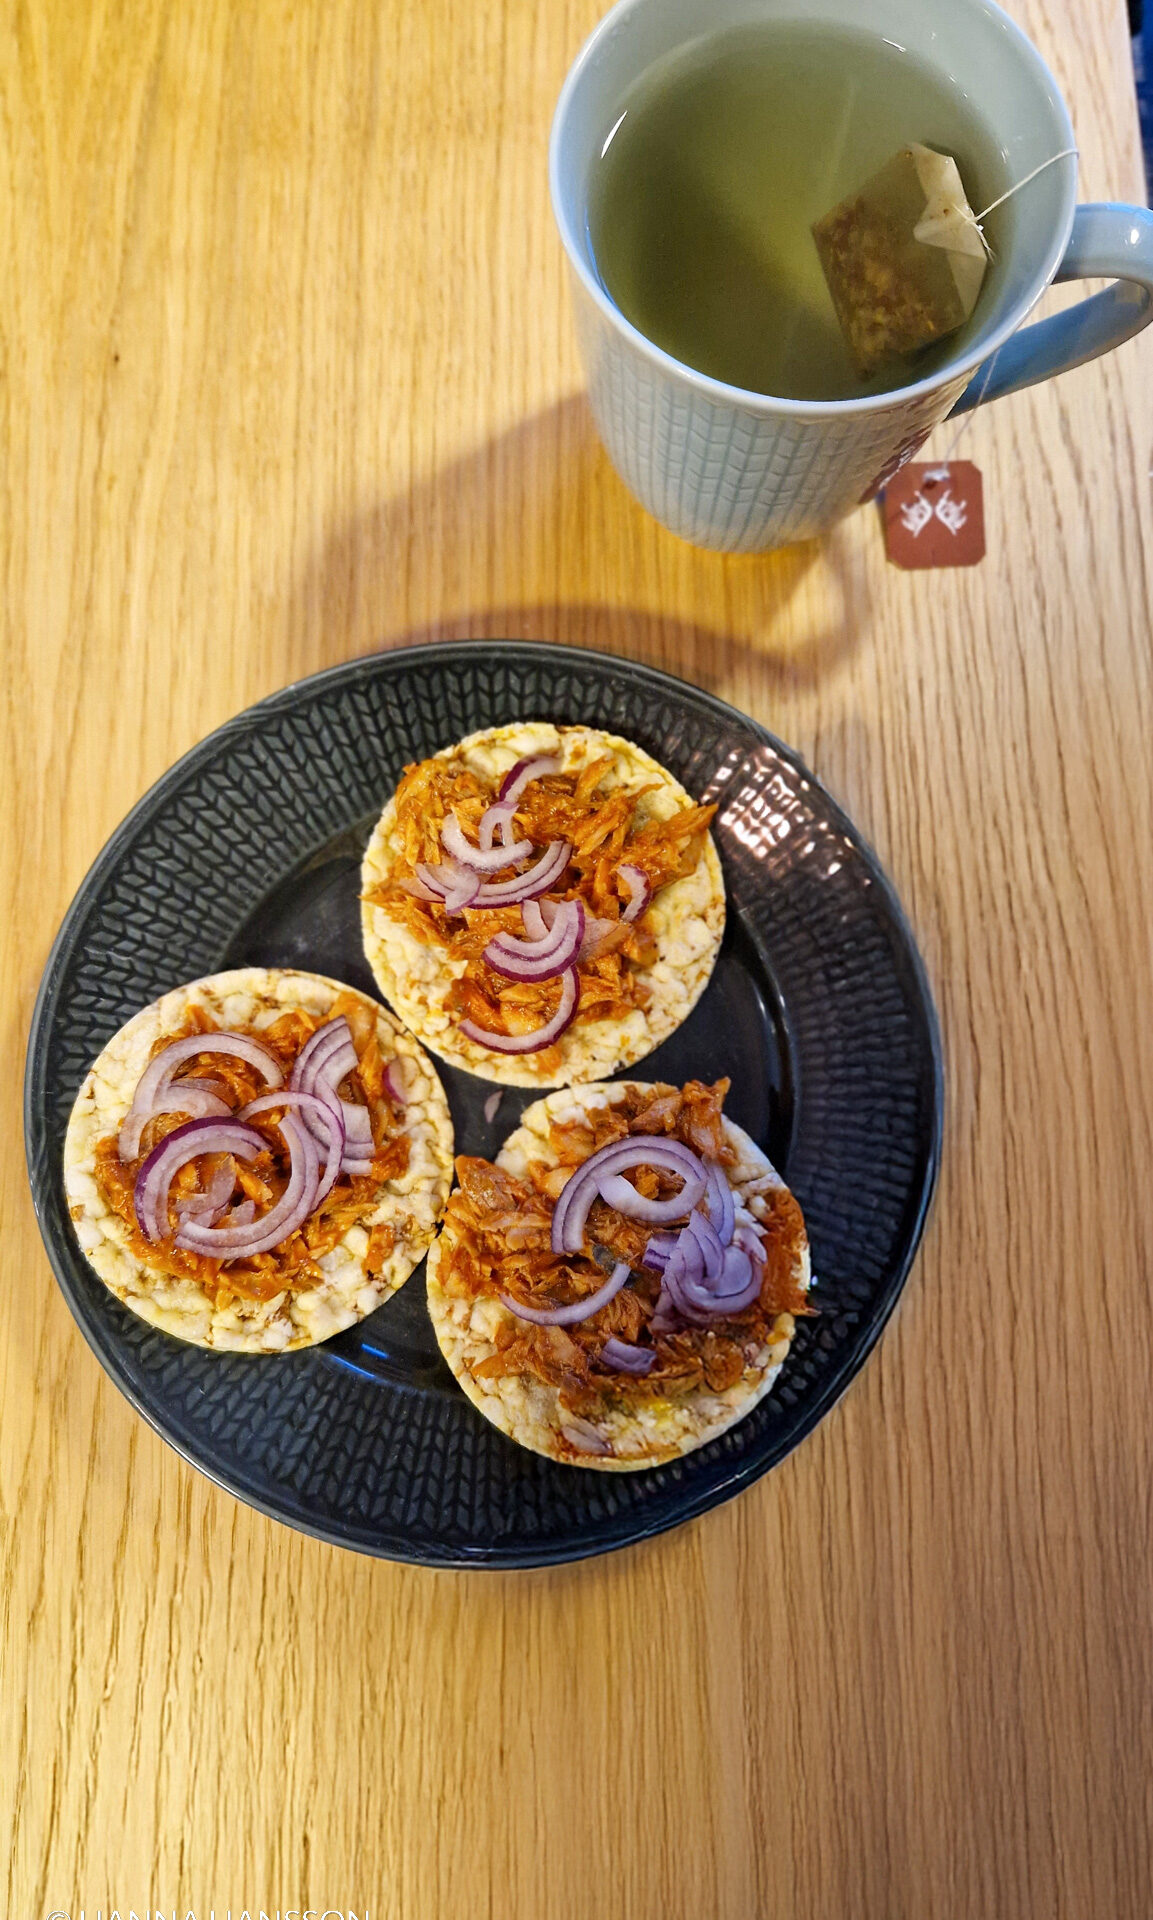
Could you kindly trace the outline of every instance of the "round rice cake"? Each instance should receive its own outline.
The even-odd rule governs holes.
[[[77,1238],[88,1263],[121,1302],[154,1326],[201,1347],[247,1353],[283,1352],[313,1345],[362,1320],[400,1287],[426,1253],[444,1209],[452,1179],[453,1129],[443,1087],[425,1052],[384,1007],[367,996],[322,976],[294,970],[248,967],[214,975],[173,990],[134,1016],[109,1042],[89,1072],[73,1107],[64,1143],[64,1187]],[[98,1145],[118,1132],[157,1043],[187,1031],[190,1017],[207,1016],[218,1029],[263,1031],[297,1008],[323,1022],[338,999],[362,1007],[361,1021],[371,1020],[385,1062],[398,1056],[406,1062],[403,1130],[410,1140],[404,1171],[379,1183],[360,1203],[355,1217],[330,1250],[316,1256],[311,1284],[287,1288],[269,1299],[234,1298],[222,1306],[199,1279],[158,1270],[143,1255],[97,1178]]]
[[[508,1085],[545,1087],[600,1080],[648,1055],[681,1025],[701,997],[713,970],[724,930],[725,902],[721,864],[711,835],[705,831],[694,870],[658,888],[642,918],[655,946],[655,959],[632,973],[645,1003],[608,1019],[577,1016],[555,1044],[540,1054],[505,1054],[479,1044],[464,1034],[445,1003],[450,989],[466,970],[467,960],[451,956],[434,939],[423,939],[369,896],[410,871],[398,842],[395,795],[383,810],[368,846],[362,872],[362,925],[366,954],[382,993],[414,1033],[443,1059],[485,1078]],[[576,773],[600,757],[612,757],[602,790],[610,798],[622,788],[648,788],[637,806],[637,826],[663,821],[696,804],[677,780],[650,755],[623,738],[587,727],[529,723],[480,731],[433,756],[434,761],[458,763],[495,789],[518,760],[537,755],[560,756],[563,774]]]
[[[490,1421],[516,1443],[561,1463],[605,1471],[631,1471],[667,1462],[706,1444],[751,1412],[768,1393],[787,1356],[795,1328],[793,1312],[775,1313],[759,1338],[745,1340],[741,1377],[718,1392],[704,1384],[686,1394],[660,1396],[626,1374],[608,1375],[593,1407],[583,1401],[578,1417],[562,1405],[560,1389],[526,1373],[477,1376],[499,1351],[501,1334],[526,1326],[500,1299],[496,1280],[491,1291],[471,1299],[446,1288],[446,1277],[459,1238],[451,1201],[442,1230],[428,1257],[427,1293],[430,1316],[444,1357],[468,1399]],[[597,1106],[612,1106],[631,1092],[652,1092],[640,1082],[620,1082],[558,1091],[531,1105],[496,1157],[495,1165],[523,1181],[531,1172],[560,1164],[550,1137],[550,1123],[577,1124]],[[798,1299],[811,1285],[809,1247],[798,1207],[771,1162],[743,1129],[722,1116],[725,1137],[736,1158],[725,1170],[740,1209],[762,1224],[772,1211],[774,1193],[787,1203],[798,1224],[786,1250]]]

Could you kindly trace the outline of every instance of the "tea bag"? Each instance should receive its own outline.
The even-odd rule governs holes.
[[[866,184],[814,224],[812,232],[843,334],[861,375],[869,376],[894,358],[909,355],[959,329],[974,309],[988,264],[988,248],[968,202],[955,159],[913,142],[892,157]]]

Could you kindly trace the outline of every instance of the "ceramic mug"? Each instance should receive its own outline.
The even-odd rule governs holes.
[[[1076,142],[1067,110],[1046,64],[1020,30],[991,0],[621,0],[592,33],[567,77],[555,114],[550,145],[551,200],[571,267],[577,319],[593,412],[614,466],[639,500],[664,526],[697,545],[724,551],[760,551],[819,534],[878,490],[946,415],[1035,383],[1108,351],[1153,319],[1153,215],[1146,209],[1111,204],[1076,206],[1076,160],[1059,160],[1005,204],[1000,238],[1004,269],[978,335],[929,377],[874,397],[822,402],[774,398],[730,386],[675,361],[630,323],[605,291],[592,253],[587,218],[589,180],[626,91],[653,63],[702,35],[769,19],[808,20],[875,32],[907,48],[979,102],[1013,183]],[[1017,330],[1050,281],[1108,277],[1114,286],[1045,321]]]

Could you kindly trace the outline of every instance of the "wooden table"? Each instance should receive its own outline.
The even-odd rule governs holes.
[[[10,10],[0,47],[3,218],[4,988],[3,1556],[5,1656],[0,1749],[15,1838],[0,1854],[3,1915],[330,1910],[409,1920],[791,1916],[789,1920],[1148,1920],[1153,1793],[1149,1170],[1153,1157],[1150,470],[1152,340],[976,417],[964,449],[985,471],[991,552],[979,570],[910,577],[887,566],[872,511],[816,544],[761,559],[722,559],[681,546],[634,506],[605,461],[587,414],[545,184],[550,106],[599,0],[44,1]],[[553,1572],[465,1577],[377,1563],[316,1544],[243,1508],[180,1462],[107,1383],[68,1315],[41,1250],[23,1175],[18,1090],[31,1003],[54,930],[89,863],[135,798],[209,728],[293,677],[376,648],[445,635],[536,636],[610,650],[674,670],[747,709],[798,747],[876,845],[913,917],[943,1017],[949,1083],[945,1167],[925,1247],[882,1347],[818,1434],[742,1499],[647,1548]],[[1082,147],[1082,198],[1142,197],[1124,10],[1117,0],[1016,0],[1070,100]]]

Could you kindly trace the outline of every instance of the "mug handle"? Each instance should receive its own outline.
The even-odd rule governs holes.
[[[1076,209],[1070,242],[1054,278],[1058,282],[1087,278],[1114,278],[1116,284],[1069,309],[1014,334],[991,359],[983,362],[951,412],[959,415],[981,402],[1007,395],[1078,366],[1120,345],[1153,321],[1153,214],[1147,209],[1113,203],[1085,204]]]

